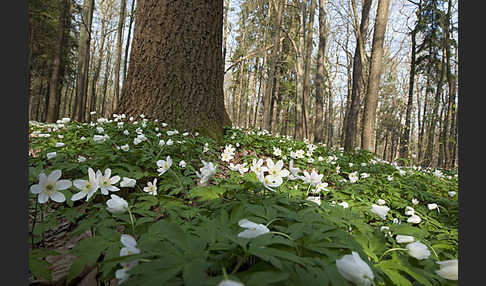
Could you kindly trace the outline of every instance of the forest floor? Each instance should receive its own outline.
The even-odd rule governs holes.
[[[217,144],[214,140],[181,130],[173,130],[167,124],[142,118],[130,119],[118,116],[111,120],[101,118],[91,123],[73,122],[67,119],[55,124],[29,122],[29,225],[31,241],[29,259],[30,285],[136,285],[345,285],[351,282],[380,285],[458,285],[454,278],[445,278],[437,262],[458,259],[458,185],[457,170],[430,169],[387,162],[364,150],[348,152],[255,130],[226,129],[224,144]],[[367,266],[351,266],[351,271],[337,262],[355,251]]]

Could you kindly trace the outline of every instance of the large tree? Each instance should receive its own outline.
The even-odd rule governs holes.
[[[130,116],[144,114],[148,117],[169,123],[172,128],[193,131],[197,130],[202,134],[217,138],[222,138],[223,126],[231,123],[224,106],[223,87],[222,43],[223,19],[223,0],[138,0],[136,10],[134,36],[126,82],[117,112]]]

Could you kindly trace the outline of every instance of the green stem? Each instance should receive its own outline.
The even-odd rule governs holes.
[[[266,224],[266,228],[267,227],[273,222],[276,220],[280,219],[279,218],[275,218],[271,220]]]
[[[292,240],[292,238],[286,234],[284,233],[274,231],[270,231],[270,233],[277,234],[281,235],[289,239],[290,240]]]
[[[386,251],[382,254],[378,260],[379,261],[388,253],[392,251],[401,250],[406,250],[404,251],[408,250],[404,248],[393,248],[391,249],[390,249]]]
[[[135,237],[135,232],[134,221],[133,216],[131,212],[130,207],[127,209],[128,211],[131,223],[132,229],[132,233]]]
[[[38,208],[38,200],[36,197],[35,202],[35,206],[34,217],[31,232],[31,238],[32,248],[34,248],[34,231],[36,223],[37,214]]]
[[[231,274],[235,274],[239,268],[240,268],[244,261],[246,257],[246,256],[242,258],[240,257],[238,257],[238,262],[237,264],[231,273]],[[226,275],[225,278],[227,279]]]

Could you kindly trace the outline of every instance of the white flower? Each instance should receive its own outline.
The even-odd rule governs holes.
[[[359,179],[358,174],[357,172],[353,172],[348,175],[348,176],[351,183],[355,183]]]
[[[324,191],[328,192],[329,190],[328,188],[327,190],[328,183],[324,182],[323,182],[316,184],[316,189],[312,192],[317,193],[323,191]]]
[[[420,201],[414,198],[412,200],[412,204],[415,205],[417,205],[419,202]]]
[[[84,180],[80,179],[74,180],[73,185],[77,188],[81,190],[81,191],[73,195],[71,198],[72,201],[75,201],[84,198],[85,196],[88,201],[92,195],[93,196],[95,192],[96,192],[98,188],[99,180],[94,171],[91,167],[88,170],[88,180]]]
[[[309,175],[308,171],[305,170],[303,173],[305,175],[300,178],[304,181],[304,182],[313,186],[317,186],[321,182],[323,175],[324,174],[320,174],[320,175],[314,170],[313,169],[310,175]]]
[[[185,168],[186,166],[186,162],[183,160],[182,159],[179,163],[179,165],[181,168]]]
[[[263,166],[262,166],[264,161],[262,160],[264,159],[259,159],[258,161],[255,159],[253,159],[252,164],[250,168],[250,170],[256,173],[264,172],[268,170],[268,168]]]
[[[293,167],[294,162],[292,159],[289,164],[289,169],[291,173],[289,176],[290,181],[291,180],[294,180],[298,178],[299,178],[298,172],[299,174],[300,170],[301,169]]]
[[[417,224],[421,222],[421,218],[418,216],[414,214],[415,215],[410,216],[407,220],[408,224],[409,223]]]
[[[65,201],[65,196],[58,190],[64,190],[69,188],[72,186],[72,182],[69,180],[59,180],[62,174],[61,170],[54,170],[47,177],[45,173],[39,173],[39,183],[35,184],[30,187],[30,191],[34,194],[38,194],[38,202],[42,204],[46,202],[50,199],[56,202],[60,203]]]
[[[104,129],[101,127],[97,127],[96,129],[98,133],[104,133]]]
[[[257,224],[246,219],[243,219],[238,222],[239,226],[246,229],[238,234],[238,237],[247,238],[253,238],[264,234],[269,232],[270,231],[265,225],[261,224]]]
[[[456,195],[456,192],[454,191],[449,191],[448,194],[451,198],[452,197]]]
[[[207,162],[203,160],[200,161],[203,163],[203,167],[200,168],[200,174],[197,170],[196,173],[196,174],[200,179],[200,184],[203,185],[207,183],[211,177],[212,176],[216,173],[216,169],[215,165],[211,162]]]
[[[86,140],[86,137],[82,136],[83,137],[80,137],[81,142],[82,141]]]
[[[162,138],[160,141],[159,139],[159,144],[160,146],[164,146],[165,144],[165,142]]]
[[[244,286],[244,284],[236,281],[230,280],[224,280],[220,282],[217,286]]]
[[[62,123],[66,123],[65,124],[70,122],[72,120],[69,118],[63,118],[61,119]]]
[[[236,164],[236,165],[232,163],[230,163],[229,166],[230,170],[234,171],[238,171],[239,169],[239,164]]]
[[[55,147],[63,147],[65,144],[62,142],[57,142],[55,145]]]
[[[352,163],[347,164],[350,166],[348,167],[353,167],[354,164]]]
[[[431,210],[439,208],[437,207],[439,206],[435,203],[430,203],[432,204],[427,204],[428,209]]]
[[[370,176],[368,173],[362,173],[360,174],[361,178],[366,178]]]
[[[237,167],[238,167],[237,171],[242,175],[248,171],[249,169],[249,168],[245,166],[248,164],[244,163],[242,164],[238,164]]]
[[[56,157],[57,153],[55,152],[49,152],[51,153],[47,153],[47,159],[50,159]]]
[[[403,235],[397,235],[396,238],[397,243],[407,243],[414,242],[415,238],[413,236]]]
[[[346,202],[342,202],[337,204],[341,206],[344,208],[348,208],[349,206],[350,205]]]
[[[386,201],[382,199],[378,199],[377,203],[379,204],[377,205],[383,205],[387,202]]]
[[[106,205],[107,203],[107,209],[109,212],[116,213],[124,213],[128,208],[128,203],[122,198],[114,194],[111,194],[111,199],[107,200]]]
[[[340,259],[336,260],[336,266],[340,274],[347,280],[359,285],[365,286],[369,286],[373,284],[374,275],[371,269],[367,263],[361,259],[358,253],[352,251],[352,255],[345,255]]]
[[[173,140],[172,139],[168,139],[166,142],[167,147],[168,146],[173,145]]]
[[[269,158],[267,158],[266,163],[268,164],[266,164],[268,171],[269,174],[273,176],[283,177],[287,177],[289,175],[289,171],[285,169],[281,169],[283,168],[283,162],[284,161],[280,160],[275,163]]]
[[[123,134],[125,135],[129,135],[129,131],[128,130],[124,130]]]
[[[458,280],[458,258],[453,260],[439,261],[435,262],[440,265],[440,269],[436,271],[435,272],[440,276],[443,278],[450,280]]]
[[[307,200],[311,201],[319,205],[321,205],[321,200],[320,196],[311,196],[307,197]]]
[[[305,151],[300,149],[298,150],[296,150],[295,153],[296,158],[300,159],[304,158]]]
[[[134,238],[130,235],[122,234],[120,238],[120,242],[125,246],[120,250],[120,256],[132,255],[140,253],[140,250],[136,246],[136,242]],[[129,278],[129,274],[126,272],[128,271],[138,264],[138,260],[134,260],[127,262],[120,262],[122,268],[117,270],[115,273],[115,277],[119,280],[118,284],[122,283]]]
[[[169,155],[168,157],[167,155],[166,160],[158,160],[156,163],[159,168],[156,170],[159,172],[159,176],[163,175],[171,166],[172,164],[172,160]]]
[[[318,159],[319,162],[323,161],[325,159],[321,156],[319,156]]]
[[[111,170],[112,169],[109,168],[105,169],[104,175],[102,175],[101,171],[97,170],[98,180],[98,184],[103,195],[108,195],[109,191],[114,192],[121,190],[113,184],[115,184],[120,181],[120,176],[117,175],[110,178],[111,174]]]
[[[122,181],[120,183],[120,187],[134,187],[136,183],[136,181],[137,180],[126,177],[123,177]]]
[[[431,252],[430,251],[425,244],[422,243],[418,241],[408,244],[407,244],[406,248],[408,251],[409,255],[417,259],[421,260],[426,259],[430,256]]]
[[[413,208],[409,206],[407,206],[405,211],[405,215],[411,216],[415,214],[415,212],[414,208]]]
[[[126,144],[119,147],[124,151],[129,151],[129,146],[130,145]]]
[[[273,147],[273,154],[278,157],[279,155],[280,157],[282,153],[281,149],[277,148],[278,147]]]
[[[102,142],[106,141],[109,137],[108,135],[94,135],[93,137],[93,141],[96,142]]]
[[[86,157],[79,155],[77,159],[79,163],[86,161]]]
[[[377,215],[383,219],[386,219],[386,216],[390,208],[386,206],[381,206],[374,204],[372,204],[371,208],[371,212]]]
[[[157,178],[154,178],[153,182],[149,182],[147,183],[147,187],[144,187],[143,191],[153,195],[157,195],[157,188],[156,184],[157,182]]]

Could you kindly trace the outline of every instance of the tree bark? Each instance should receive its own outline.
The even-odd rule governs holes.
[[[134,35],[126,84],[126,96],[120,104],[117,113],[124,113],[128,116],[144,114],[149,118],[158,119],[180,130],[197,131],[202,135],[210,136],[218,140],[223,140],[223,126],[232,124],[224,108],[222,57],[223,0],[168,0],[164,1],[154,0],[143,0],[138,3]]]
[[[60,100],[60,94],[63,76],[63,67],[64,63],[63,58],[64,44],[64,40],[66,33],[66,19],[68,16],[69,9],[68,8],[68,4],[66,0],[59,0],[59,7],[60,13],[58,21],[58,27],[55,51],[52,66],[52,70],[50,78],[49,91],[49,104],[47,107],[47,112],[46,121],[50,123],[57,122],[55,121],[59,118],[58,115]]]
[[[410,127],[411,117],[411,113],[413,106],[414,78],[415,80],[416,63],[415,65],[416,59],[416,32],[412,30],[411,35],[411,61],[409,78],[409,82],[408,99],[406,111],[405,126],[401,138],[400,158],[404,159],[408,158],[409,149]]]
[[[89,62],[89,58],[91,26],[95,2],[94,0],[84,0],[82,17],[83,21],[81,25],[80,32],[78,54],[78,60],[77,81],[74,119],[81,122],[85,120],[85,112],[86,108],[85,103],[87,95],[88,74]]]
[[[377,104],[381,73],[381,69],[383,57],[383,48],[384,38],[388,17],[388,13],[390,0],[382,0],[378,2],[377,13],[374,30],[371,56],[370,63],[370,68],[364,114],[363,121],[363,129],[361,147],[363,149],[369,150],[371,153],[374,149],[374,138],[376,115]]]
[[[307,30],[307,40],[305,53],[304,72],[303,84],[302,103],[302,111],[303,116],[304,130],[305,138],[309,138],[308,121],[309,117],[310,97],[310,69],[312,53],[313,43],[313,33],[314,19],[316,7],[316,0],[311,0],[309,10],[309,18]]]
[[[121,60],[123,40],[124,25],[125,21],[126,5],[126,0],[121,0],[121,4],[118,24],[117,33],[117,47],[115,60],[114,75],[114,89],[113,110],[115,110],[120,100],[120,82],[121,64]]]
[[[351,102],[348,101],[350,105],[347,112],[344,120],[346,124],[345,127],[344,146],[344,150],[349,151],[355,148],[355,140],[357,133],[357,124],[361,99],[360,93],[362,92],[362,86],[363,68],[365,56],[364,45],[367,40],[367,33],[369,21],[369,13],[371,8],[372,0],[363,0],[361,21],[359,29],[359,33],[356,32],[357,45],[356,45],[353,63],[353,77],[351,95]]]

